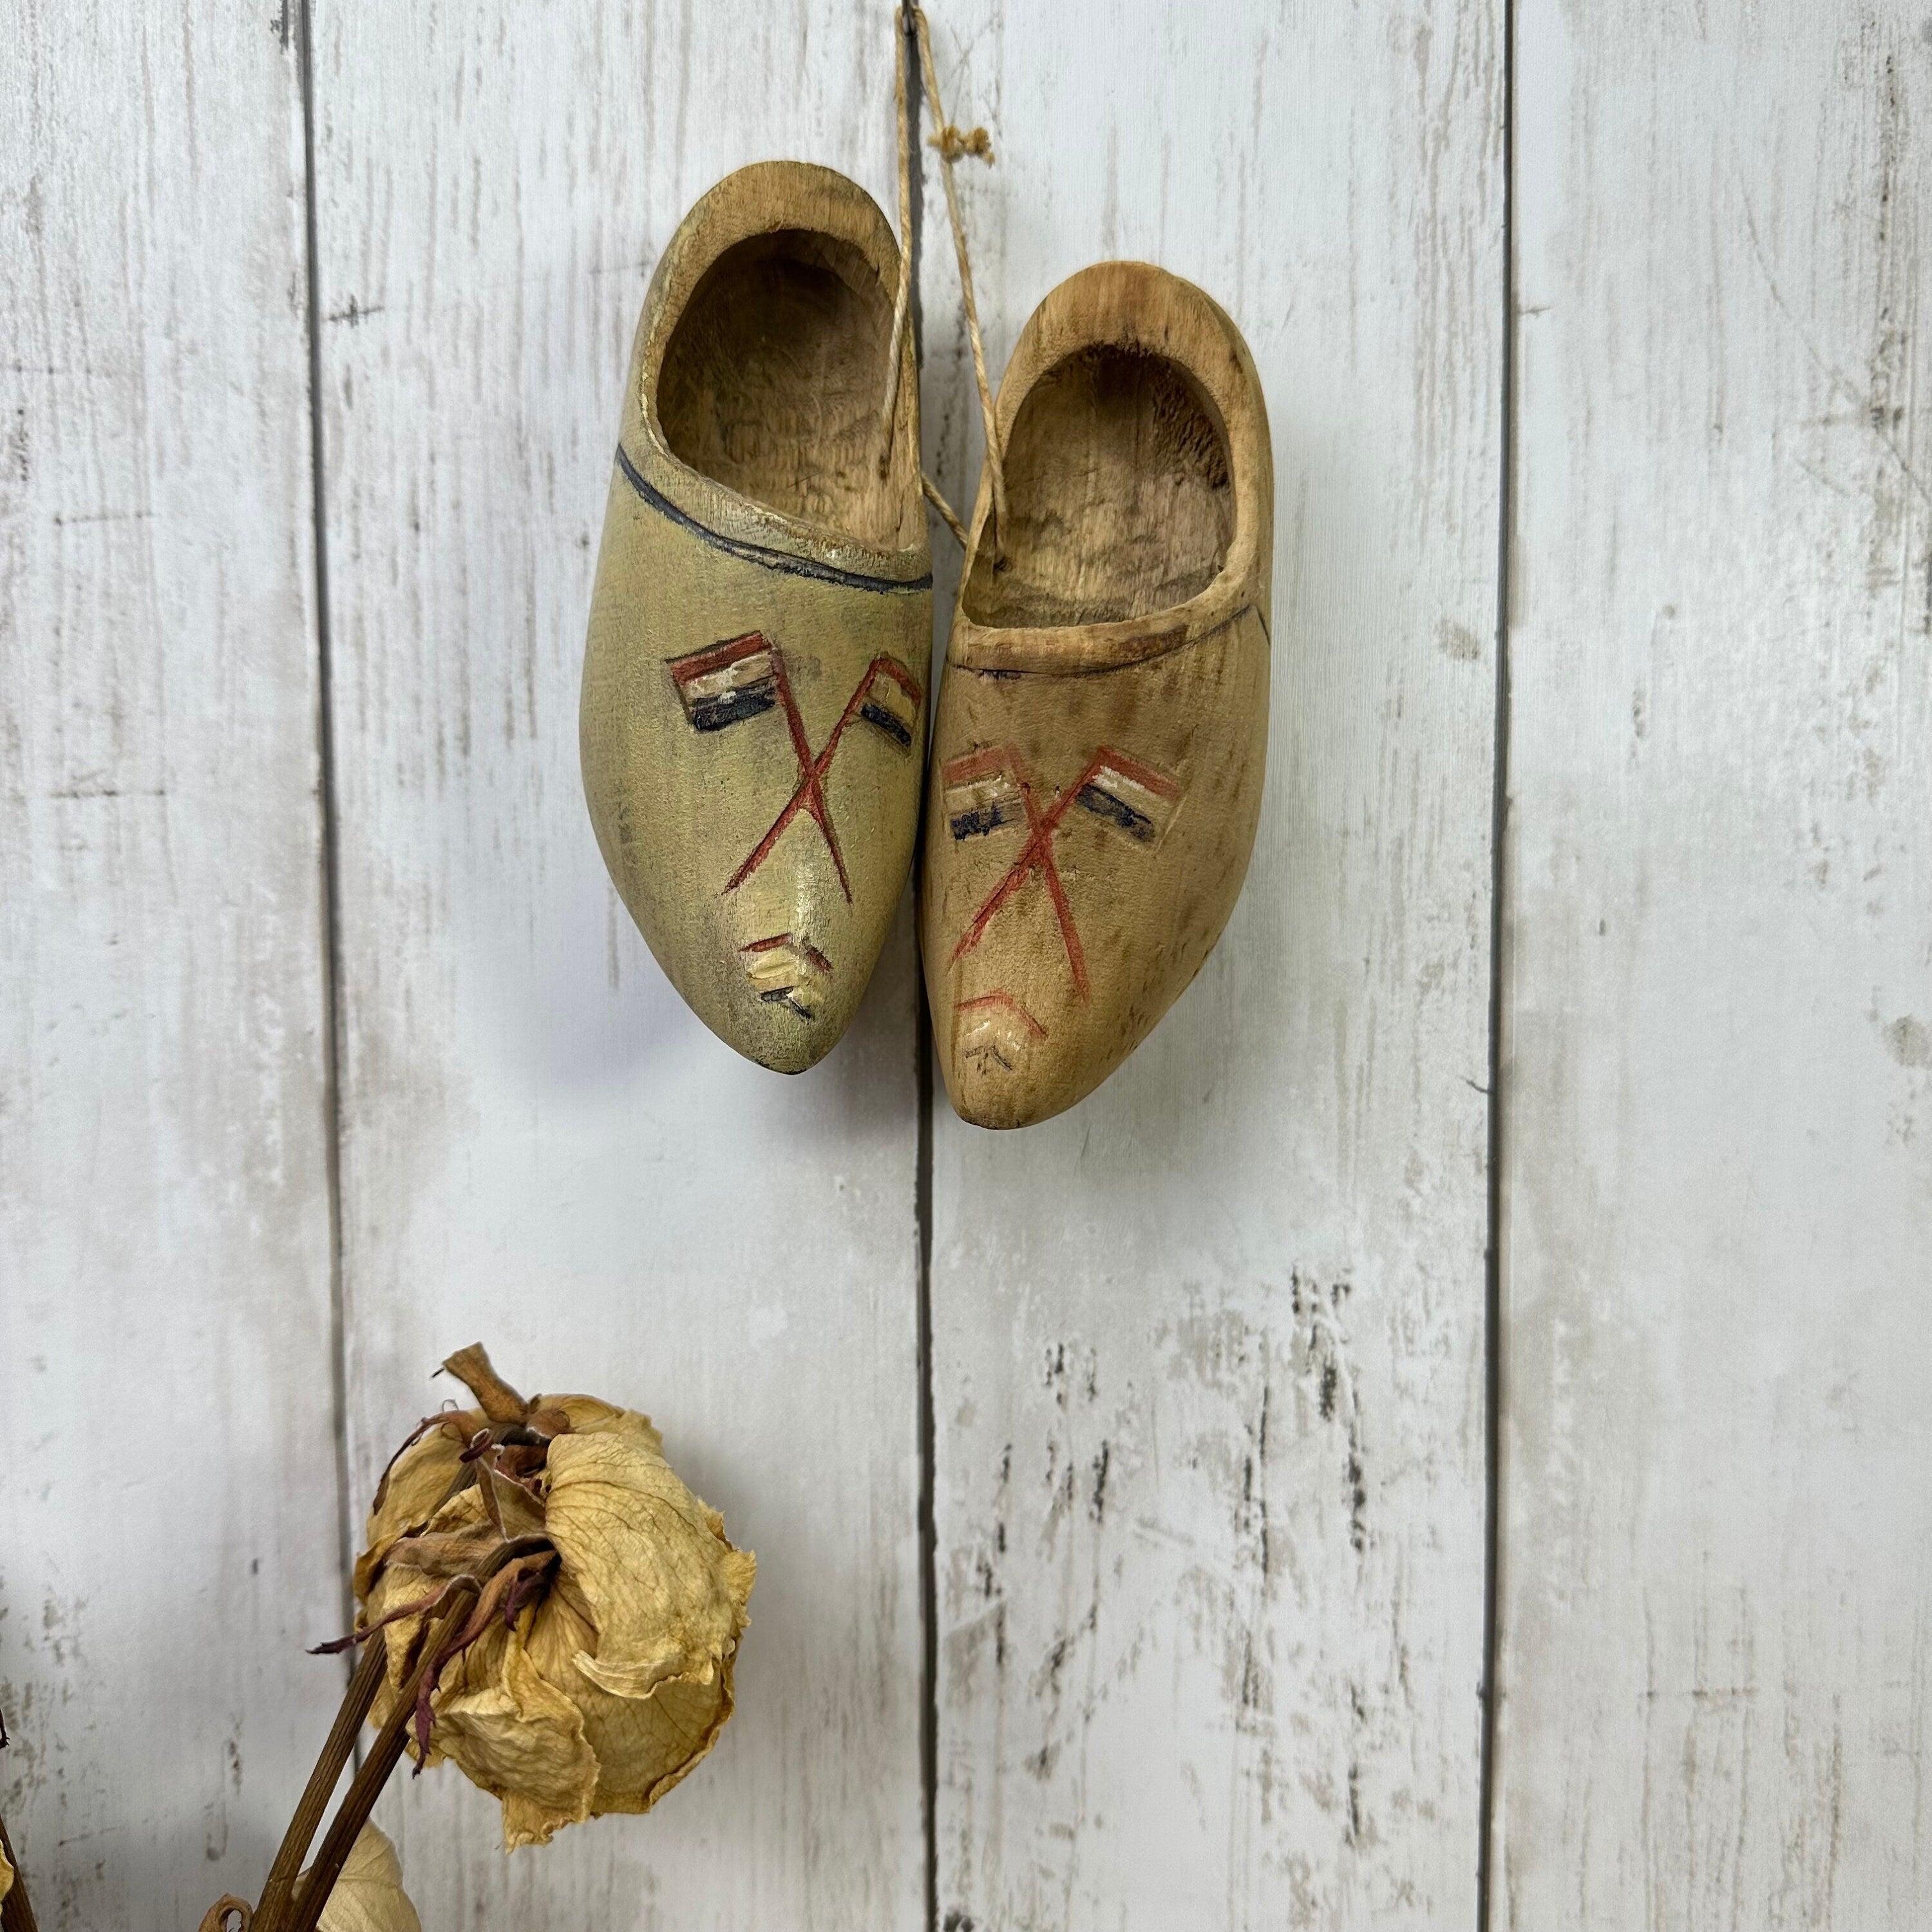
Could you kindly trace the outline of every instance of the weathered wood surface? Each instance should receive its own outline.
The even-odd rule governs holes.
[[[1905,4],[1666,8],[1628,1],[1580,10],[1526,6],[1519,16],[1515,158],[1520,249],[1506,1093],[1504,1612],[1495,1923],[1520,1928],[1904,1927],[1932,1922],[1928,1696],[1926,1287],[1932,1250],[1932,599],[1925,220],[1932,182],[1932,30]]]
[[[943,1924],[983,1928],[1472,1924],[1475,1911],[1484,1534],[1484,1276],[1492,660],[1502,429],[1502,13],[1480,4],[1360,10],[1034,8],[976,0],[934,17],[946,106],[959,123],[988,123],[998,165],[963,169],[994,373],[1036,302],[1070,271],[1105,255],[1144,256],[1197,281],[1230,310],[1255,352],[1272,418],[1278,504],[1271,766],[1247,891],[1200,979],[1131,1061],[1073,1113],[1023,1133],[992,1136],[940,1114],[932,1197],[939,1632],[938,1903]],[[929,227],[924,261],[930,448],[950,494],[968,496],[979,458],[952,264]]]
[[[0,1800],[51,1928],[190,1924],[218,1892],[252,1892],[340,1682],[302,1658],[340,1616],[340,1448],[358,1503],[400,1429],[445,1392],[424,1378],[448,1348],[482,1336],[526,1385],[584,1386],[650,1408],[683,1471],[762,1558],[739,1719],[660,1814],[570,1832],[506,1864],[492,1809],[452,1773],[386,1804],[427,1924],[916,1927],[923,1919],[911,957],[902,932],[851,1036],[807,1078],[782,1083],[704,1034],[646,958],[603,875],[578,790],[577,672],[629,332],[656,250],[709,183],[761,155],[800,154],[855,172],[890,206],[891,26],[884,5],[565,1],[412,10],[316,0],[316,176],[338,802],[346,1443],[333,1415],[327,1010],[296,10],[23,7],[0,44]],[[1571,1926],[1912,1926],[1930,1918],[1921,1304],[1932,1248],[1932,540],[1922,316],[1932,50],[1904,0],[1653,6],[1520,0],[1516,87],[1500,1699],[1492,1922]],[[1148,1043],[1064,1120],[995,1137],[953,1120],[941,1094],[931,1183],[938,1511],[939,1919],[952,1930],[1474,1922],[1484,1467],[1483,1255],[1498,497],[1503,434],[1503,9],[1477,0],[1289,11],[958,2],[935,20],[948,106],[990,126],[999,160],[962,164],[996,376],[1021,322],[1055,281],[1108,254],[1142,254],[1200,282],[1240,323],[1272,413],[1280,514],[1270,783],[1253,875],[1221,947]],[[927,451],[956,500],[978,452],[936,179],[926,194]]]
[[[159,8],[14,8],[0,46],[0,1700],[15,1742],[0,1762],[0,1802],[46,1928],[190,1926],[224,1888],[251,1890],[340,1690],[339,1671],[304,1660],[301,1646],[339,1612],[330,1331],[322,938],[299,96],[294,53],[264,8],[238,32],[233,8],[191,1]]]
[[[650,1819],[600,1820],[506,1862],[492,1805],[448,1774],[418,1780],[388,1810],[425,1924],[823,1928],[916,1924],[922,1892],[916,1439],[914,995],[906,935],[898,937],[852,1031],[821,1070],[791,1082],[737,1060],[703,1029],[655,967],[603,871],[581,793],[576,724],[585,621],[632,333],[654,256],[701,190],[745,161],[787,154],[839,166],[892,202],[891,20],[883,8],[614,6],[590,0],[542,9],[495,1],[442,12],[323,4],[316,15],[320,308],[340,823],[344,1270],[352,1491],[364,1497],[400,1431],[440,1394],[425,1372],[450,1348],[480,1335],[524,1388],[582,1388],[650,1410],[678,1468],[762,1563],[737,1681],[741,1712],[712,1757]]]

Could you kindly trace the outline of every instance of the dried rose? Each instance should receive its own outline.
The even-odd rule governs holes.
[[[443,1364],[469,1388],[478,1406],[428,1418],[395,1457],[377,1490],[354,1578],[366,1635],[380,1630],[387,1646],[386,1680],[371,1715],[379,1724],[396,1708],[461,1579],[481,1587],[474,1610],[428,1660],[415,1714],[415,1752],[422,1762],[447,1758],[501,1802],[506,1845],[546,1842],[560,1826],[606,1813],[646,1811],[706,1754],[732,1712],[734,1664],[756,1564],[724,1539],[722,1517],[691,1492],[663,1459],[661,1438],[646,1417],[582,1396],[524,1398],[500,1378],[478,1345]]]
[[[420,1919],[403,1888],[400,1862],[392,1841],[374,1824],[364,1825],[321,1911],[316,1932],[422,1932]]]

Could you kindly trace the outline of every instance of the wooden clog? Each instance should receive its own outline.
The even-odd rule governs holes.
[[[1198,288],[1150,265],[1114,261],[1088,268],[1056,288],[1029,320],[1003,380],[996,412],[1007,494],[1007,528],[995,530],[988,480],[983,477],[938,700],[928,796],[920,936],[933,1022],[950,1096],[964,1118],[987,1126],[1022,1126],[1054,1114],[1091,1092],[1145,1036],[1205,961],[1238,896],[1256,828],[1266,753],[1274,474],[1265,408],[1251,358],[1234,322]]]
[[[781,161],[750,166],[719,182],[694,206],[659,260],[636,332],[590,621],[580,715],[583,776],[591,817],[610,875],[659,964],[695,1012],[737,1051],[774,1070],[802,1071],[831,1048],[853,1015],[892,920],[916,844],[931,622],[931,562],[920,484],[916,381],[910,340],[904,342],[889,460],[880,460],[898,249],[883,214],[857,184],[828,169]]]

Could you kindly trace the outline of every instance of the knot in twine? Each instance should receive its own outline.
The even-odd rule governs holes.
[[[943,160],[950,163],[970,156],[992,164],[994,158],[988,131],[983,126],[976,126],[969,131],[948,122],[928,138],[928,144],[938,152]]]

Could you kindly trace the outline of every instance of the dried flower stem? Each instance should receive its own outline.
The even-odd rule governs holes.
[[[37,1922],[28,1894],[25,1875],[6,1834],[4,1822],[0,1820],[0,1852],[14,1870],[14,1881],[4,1901],[0,1901],[0,1926],[6,1932],[38,1932]]]
[[[244,1932],[277,1932],[289,1909],[302,1863],[383,1679],[387,1661],[386,1645],[374,1630],[363,1633],[366,1646],[272,1865],[257,1906],[244,1920]],[[445,1418],[428,1418],[404,1445],[404,1448]],[[433,1645],[426,1654],[433,1664],[437,1646]],[[450,1494],[460,1485],[452,1481]]]
[[[381,1684],[386,1661],[386,1646],[378,1639],[368,1643],[272,1866],[253,1922],[260,1932],[274,1932],[274,1924],[284,1912],[304,1857],[354,1746],[354,1743]]]
[[[380,1730],[323,1839],[307,1880],[286,1911],[268,1921],[257,1916],[253,1932],[313,1932],[345,1862],[387,1780],[404,1754],[409,1730],[422,1689],[441,1664],[445,1647],[463,1628],[481,1592],[478,1582],[465,1577],[452,1584],[445,1616],[431,1628],[417,1669]],[[379,1656],[382,1647],[379,1642],[371,1647]]]

